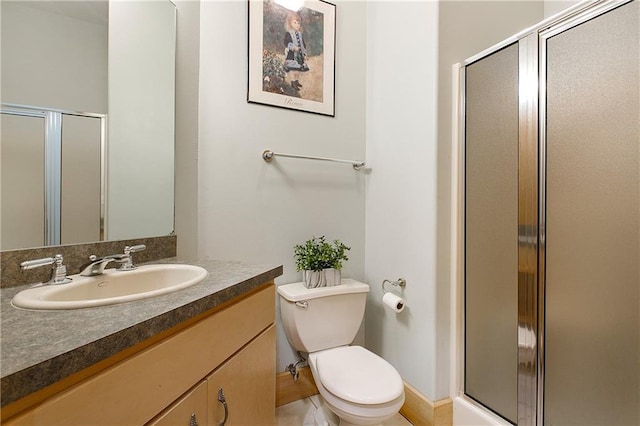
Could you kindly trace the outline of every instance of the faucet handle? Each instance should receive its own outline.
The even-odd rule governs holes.
[[[53,257],[25,261],[20,264],[22,270],[27,270],[48,265],[52,265],[52,272],[50,280],[43,284],[62,284],[71,282],[71,279],[67,278],[66,274],[67,272],[66,267],[63,262],[63,257],[61,254],[57,254]]]
[[[145,250],[147,245],[141,244],[138,245],[130,246],[125,246],[124,250],[124,254],[127,255],[128,255],[131,253],[133,253]]]
[[[33,269],[39,267],[48,265],[52,265],[56,260],[55,258],[49,257],[48,258],[44,258],[32,260],[25,261],[21,262],[20,266],[22,270],[26,270]],[[60,255],[55,255],[58,256],[62,256]]]
[[[124,251],[125,260],[115,269],[122,271],[133,270],[138,267],[133,263],[131,253],[142,251],[146,249],[146,245],[142,244],[138,245],[130,246],[125,246]]]

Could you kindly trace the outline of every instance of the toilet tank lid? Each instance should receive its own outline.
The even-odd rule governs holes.
[[[303,282],[281,285],[277,287],[278,293],[285,299],[291,302],[294,302],[335,295],[357,293],[364,293],[369,292],[369,286],[365,284],[352,279],[343,279],[340,285],[328,287],[310,288],[306,288]]]

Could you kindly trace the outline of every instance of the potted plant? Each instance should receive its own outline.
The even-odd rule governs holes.
[[[294,246],[294,256],[298,272],[303,270],[303,279],[307,288],[311,288],[340,285],[341,281],[341,274],[342,262],[348,260],[346,253],[350,248],[338,240],[334,240],[333,243],[326,242],[324,235],[320,237],[314,237],[303,244]]]

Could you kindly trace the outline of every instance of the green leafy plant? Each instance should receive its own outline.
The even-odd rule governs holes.
[[[303,244],[294,246],[294,256],[298,271],[305,270],[311,270],[318,271],[329,268],[340,270],[343,266],[342,261],[349,260],[345,252],[351,249],[338,240],[334,240],[332,244],[326,241],[324,236],[319,237],[314,237]]]

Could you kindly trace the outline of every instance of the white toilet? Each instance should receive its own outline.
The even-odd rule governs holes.
[[[278,286],[282,323],[289,342],[296,350],[309,353],[308,360],[317,387],[324,402],[334,414],[339,417],[341,426],[352,425],[377,425],[397,414],[404,402],[404,388],[402,378],[392,365],[377,355],[360,346],[351,346],[363,319],[369,285],[345,278],[339,286],[307,289],[302,282]]]

